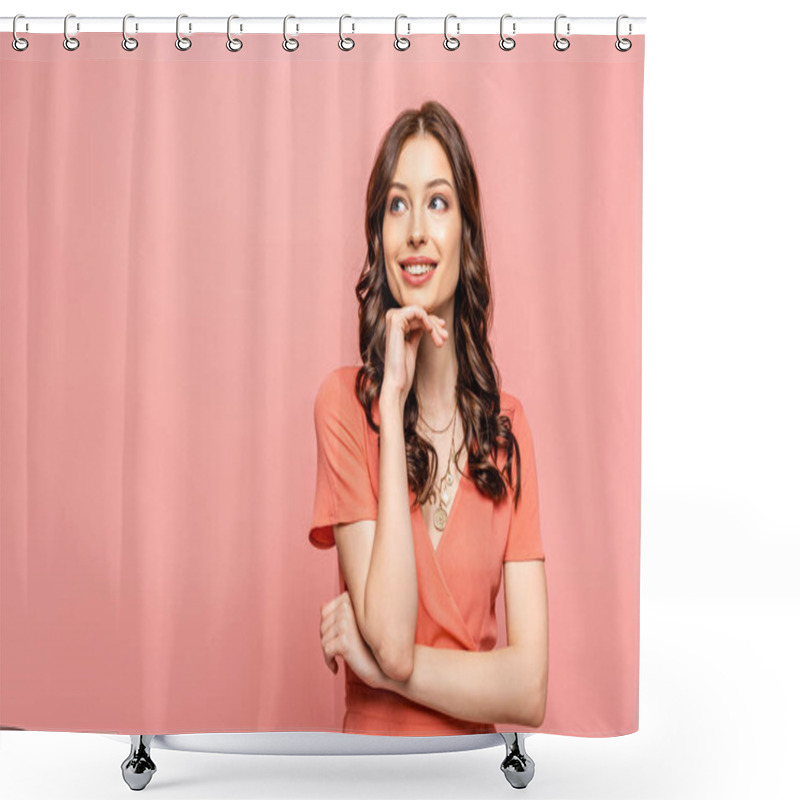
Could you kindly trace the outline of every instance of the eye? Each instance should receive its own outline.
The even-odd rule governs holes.
[[[402,202],[402,198],[396,196],[390,200],[389,210],[394,212],[395,208],[395,202],[398,201]]]
[[[448,208],[448,204],[445,198],[441,195],[436,195],[432,200],[431,202],[433,202],[436,200],[441,200],[444,204],[444,208]]]

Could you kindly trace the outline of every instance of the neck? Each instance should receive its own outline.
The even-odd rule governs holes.
[[[429,334],[422,338],[417,355],[414,384],[419,408],[426,421],[432,426],[438,428],[444,427],[451,418],[454,410],[458,369],[455,354],[454,334],[452,328],[452,308],[448,317],[444,314],[438,314],[446,320],[446,328],[450,334],[441,347],[437,346]]]

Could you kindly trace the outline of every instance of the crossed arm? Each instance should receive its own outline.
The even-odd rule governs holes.
[[[352,612],[353,629],[347,632],[348,648],[341,653],[355,671],[363,670],[362,678],[376,687],[391,690],[411,700],[456,718],[487,723],[511,724],[537,727],[542,724],[546,706],[548,663],[547,589],[543,560],[504,562],[504,579],[508,646],[478,652],[413,645],[413,668],[405,681],[389,677],[362,636],[365,584],[376,521],[366,520],[333,527]],[[342,625],[347,628],[346,615],[341,615]]]

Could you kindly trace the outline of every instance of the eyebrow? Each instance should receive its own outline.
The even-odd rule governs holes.
[[[449,181],[443,178],[437,178],[427,183],[425,187],[426,189],[439,184],[445,184],[451,188],[453,188]],[[396,187],[406,191],[409,189],[405,184],[398,182],[392,182],[389,188]]]

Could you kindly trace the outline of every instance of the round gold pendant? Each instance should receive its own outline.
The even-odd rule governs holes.
[[[437,530],[441,531],[445,528],[447,520],[447,511],[442,508],[437,508],[434,513],[433,517],[433,521],[435,526]]]

